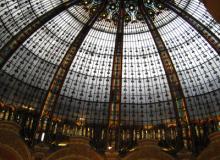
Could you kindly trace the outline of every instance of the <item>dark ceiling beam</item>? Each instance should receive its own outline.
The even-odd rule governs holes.
[[[40,118],[38,122],[37,132],[36,130],[35,134],[41,130],[40,125],[40,120],[41,120],[45,117],[47,117],[48,121],[46,129],[46,139],[47,141],[49,137],[48,137],[50,133],[48,131],[50,130],[51,120],[52,120],[55,109],[56,104],[61,91],[63,85],[69,70],[74,59],[80,47],[88,33],[102,12],[106,7],[107,0],[102,3],[100,7],[96,8],[90,16],[90,18],[79,33],[78,34],[75,39],[70,46],[61,62],[58,67],[55,74],[54,75],[52,81],[48,90],[42,106],[41,107],[40,114]]]
[[[165,7],[171,10],[176,13],[176,14],[182,18],[187,22],[205,38],[206,40],[219,55],[220,55],[220,40],[209,28],[204,25],[199,21],[191,15],[184,10],[179,7],[173,3],[169,1],[165,0],[161,0],[161,3],[163,3]]]
[[[209,12],[215,19],[219,24],[220,22],[220,5],[219,0],[202,0],[202,1]]]
[[[190,117],[186,107],[186,99],[177,73],[169,53],[160,34],[157,29],[152,19],[147,12],[147,9],[145,8],[142,0],[140,0],[139,5],[139,9],[144,19],[147,24],[154,41],[158,51],[167,79],[169,88],[171,93],[172,100],[176,119],[177,129],[178,129],[177,133],[179,138],[180,138],[178,143],[179,145],[178,147],[182,148],[183,146],[183,139],[182,141],[183,135],[183,130],[182,132],[183,124],[188,126]]]
[[[119,6],[119,15],[117,23],[117,30],[115,44],[112,73],[111,84],[110,92],[109,111],[109,129],[112,130],[114,136],[110,136],[114,139],[111,140],[114,141],[116,146],[112,146],[117,150],[119,149],[120,139],[120,134],[121,108],[121,100],[122,80],[122,71],[123,51],[123,43],[124,25],[125,7],[124,0],[121,0]]]
[[[53,18],[58,15],[65,10],[79,2],[79,0],[71,0],[63,3],[51,10],[39,17],[38,17],[25,27],[10,39],[0,51],[0,70],[4,65],[10,58],[13,54],[29,37],[36,31],[40,28],[46,23]]]

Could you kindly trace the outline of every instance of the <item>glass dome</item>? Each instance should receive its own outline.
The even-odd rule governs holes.
[[[91,17],[91,5],[103,3],[95,1],[82,1],[78,4],[73,5],[56,14],[26,38],[6,61],[0,71],[0,101],[18,107],[23,105],[30,106],[39,112],[44,102],[53,79],[69,48],[86,25]],[[176,119],[175,110],[167,75],[156,42],[152,36],[152,32],[145,20],[134,17],[133,12],[129,15],[130,21],[123,25],[123,45],[121,79],[120,117],[121,125],[155,125],[169,122]],[[54,108],[54,117],[71,121],[76,121],[81,118],[85,119],[87,123],[96,124],[108,124],[109,114],[109,104],[111,104],[111,88],[115,49],[119,44],[115,43],[118,35],[117,28],[118,19],[114,20],[114,15],[108,19],[99,17],[86,34],[69,68]],[[155,12],[152,20],[167,49],[179,79],[191,122],[217,116],[220,114],[220,64],[219,53],[204,36],[201,32],[175,11],[169,8]],[[67,2],[60,0],[0,0],[0,46],[1,50],[19,34],[24,32],[28,25],[37,20],[41,21],[42,16],[46,15],[53,9]],[[175,0],[175,5],[192,16],[204,26],[220,40],[220,25],[213,19],[199,0]],[[135,12],[136,16],[139,9],[134,4]],[[126,0],[126,4],[132,2]],[[112,3],[116,1],[108,1]]]

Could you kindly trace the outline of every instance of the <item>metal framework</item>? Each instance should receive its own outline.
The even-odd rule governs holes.
[[[112,140],[116,142],[115,146],[117,151],[118,147],[119,149],[120,139],[120,120],[121,112],[120,114],[121,108],[121,99],[122,79],[122,70],[123,50],[123,43],[124,23],[124,18],[125,14],[124,5],[124,0],[120,0],[119,11],[119,17],[117,25],[117,30],[115,44],[112,73],[111,84],[110,93],[109,112],[109,125],[110,135],[112,138]]]
[[[179,16],[182,18],[198,31],[206,40],[219,55],[220,55],[220,39],[204,25],[196,19],[191,15],[184,10],[180,8],[171,2],[162,0],[161,1],[164,5],[164,6],[168,8],[174,12]]]
[[[48,12],[37,18],[32,22],[29,24],[14,36],[10,39],[6,45],[0,50],[0,70],[4,65],[18,48],[36,31],[46,23],[53,18],[65,10],[79,2],[79,0],[71,0],[66,2],[65,2],[58,6]]]
[[[167,79],[169,87],[171,94],[175,114],[176,118],[176,121],[179,137],[183,138],[183,133],[182,128],[184,124],[189,124],[190,120],[189,114],[186,107],[186,101],[182,88],[179,78],[171,58],[167,49],[154,23],[150,17],[149,17],[147,12],[144,6],[143,2],[139,1],[139,8],[142,15],[149,28],[151,34],[154,40],[156,46],[158,50],[160,58],[162,62],[163,67],[166,74]],[[180,141],[180,148],[183,144],[182,141],[181,143]]]
[[[79,33],[78,34],[75,39],[70,46],[67,52],[61,62],[53,78],[42,106],[41,107],[39,123],[44,117],[47,117],[46,133],[48,133],[55,108],[56,103],[60,94],[61,90],[65,80],[70,67],[74,59],[76,54],[85,38],[93,25],[104,9],[105,9],[107,0],[103,2],[100,9],[93,10],[93,14],[90,17],[90,18]],[[36,134],[40,129],[41,131],[40,124],[38,124]],[[46,138],[50,138],[48,136],[47,134]]]

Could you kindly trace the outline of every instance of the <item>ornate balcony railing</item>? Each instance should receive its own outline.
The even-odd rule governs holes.
[[[60,146],[59,141],[60,142],[74,136],[83,136],[87,137],[91,139],[91,145],[99,152],[103,152],[108,148],[107,143],[108,125],[90,124],[86,124],[85,119],[80,119],[77,121],[73,122],[66,120],[56,119],[58,120],[53,120],[51,124],[52,126],[50,130],[50,144],[54,146]],[[160,125],[144,127],[145,126],[120,126],[121,134],[120,148],[119,152],[124,153],[130,150],[136,146],[138,140],[147,139],[157,140],[159,145],[168,153],[174,154],[179,151],[175,150],[177,139],[177,129],[175,124],[160,124]],[[40,132],[34,137],[34,132],[36,129],[37,120],[39,119],[39,114],[32,108],[23,106],[19,108],[16,108],[12,106],[0,103],[0,120],[5,120],[14,121],[22,127],[21,134],[28,145],[33,145],[44,141],[47,119],[41,119],[40,126]],[[215,119],[209,119],[198,121],[194,121],[190,123],[190,124],[193,129],[192,135],[188,137],[189,126],[183,126],[183,139],[185,147],[191,151],[196,154],[200,153],[209,143],[208,135],[220,129],[219,123],[219,119],[215,117]],[[114,140],[114,137],[109,138]]]

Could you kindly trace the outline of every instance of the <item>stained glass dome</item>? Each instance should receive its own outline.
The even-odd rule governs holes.
[[[192,122],[218,117],[220,113],[220,61],[219,55],[220,51],[220,26],[206,10],[202,2],[198,0],[175,0],[171,1],[161,0],[132,1],[100,0],[64,1],[60,0],[0,0],[0,67],[0,101],[5,104],[11,105],[17,108],[24,106],[33,109],[36,113],[41,113],[42,117],[47,116],[54,119],[76,123],[80,121],[87,124],[109,125],[109,120],[120,121],[118,126],[139,126],[150,127],[162,124],[176,123],[178,117],[184,119],[185,111],[191,123]],[[69,67],[64,65],[70,63]]]

